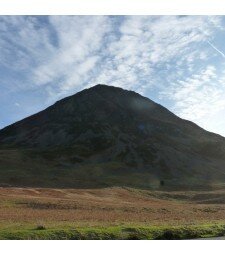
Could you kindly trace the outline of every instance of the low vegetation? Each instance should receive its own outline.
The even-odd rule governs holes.
[[[66,189],[22,188],[0,188],[0,239],[192,239],[204,237],[209,237],[225,235],[225,223],[224,219],[225,205],[225,190],[203,191],[172,191],[168,192],[164,191],[153,191],[113,187],[115,188],[95,189]]]
[[[170,228],[166,227],[108,227],[100,228],[94,227],[85,228],[83,227],[67,229],[52,229],[38,228],[34,229],[12,230],[0,230],[0,239],[14,239],[19,240],[23,239],[28,240],[32,239],[63,240],[108,240],[106,239],[114,240],[112,239],[120,240],[118,239],[127,240],[142,240],[140,239],[148,240],[153,239],[158,240],[163,239],[163,240],[167,239],[171,240],[188,239],[204,238],[209,237],[221,236],[225,234],[225,225],[217,225],[204,225],[184,227],[185,226],[174,227]]]

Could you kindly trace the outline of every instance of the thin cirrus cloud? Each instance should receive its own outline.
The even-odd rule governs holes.
[[[3,106],[0,110],[0,128],[44,108],[61,98],[98,83],[108,84],[134,90],[162,104],[181,117],[191,120],[209,130],[225,135],[225,124],[221,120],[220,116],[225,113],[225,104],[223,103],[225,74],[223,70],[224,64],[224,20],[223,16],[0,16],[0,60],[1,88],[0,101]]]
[[[207,129],[211,126],[218,125],[218,123],[224,114],[225,106],[224,94],[225,90],[225,72],[223,71],[219,74],[214,66],[208,66],[199,73],[194,74],[190,77],[183,79],[171,84],[170,90],[161,92],[161,97],[166,97],[170,99],[174,102],[173,106],[173,110],[181,116],[186,119],[190,119],[198,123],[203,127]],[[218,80],[218,76],[220,77]]]

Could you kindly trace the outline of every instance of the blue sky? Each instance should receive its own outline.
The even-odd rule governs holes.
[[[117,86],[135,91],[163,105],[180,117],[193,121],[202,127],[225,136],[225,17],[221,16],[0,16],[0,128],[10,124],[45,108],[62,98],[99,83]]]

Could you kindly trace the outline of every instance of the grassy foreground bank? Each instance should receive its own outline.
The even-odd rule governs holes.
[[[117,227],[92,228],[90,227],[86,228],[82,227],[76,228],[58,229],[54,228],[46,229],[38,229],[8,230],[0,230],[0,239],[2,240],[6,239],[9,240],[59,240],[111,240],[153,240],[151,239],[160,240],[173,240],[190,239],[212,237],[221,236],[225,235],[225,225],[214,224],[212,225],[184,226],[174,227]]]

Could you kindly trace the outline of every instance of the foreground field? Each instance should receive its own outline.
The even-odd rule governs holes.
[[[200,191],[196,192],[192,191],[178,192],[149,191],[126,188],[84,189],[64,189],[22,188],[0,188],[0,239],[177,239],[216,236],[225,235],[225,190],[209,191]]]

